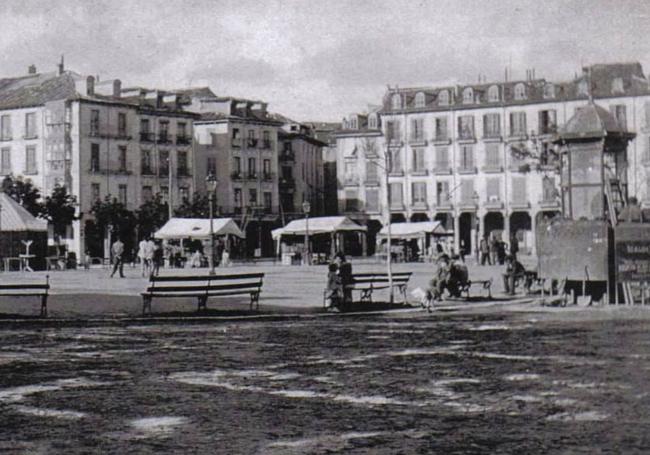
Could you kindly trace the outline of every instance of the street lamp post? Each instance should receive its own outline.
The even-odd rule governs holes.
[[[305,249],[306,257],[304,261],[306,265],[311,265],[311,254],[309,240],[309,215],[311,207],[309,202],[305,201],[302,205],[303,212],[305,216],[305,223],[306,227],[305,236]]]
[[[209,201],[209,213],[210,223],[209,227],[210,231],[210,241],[211,249],[209,257],[209,266],[210,268],[209,275],[215,275],[214,260],[215,247],[214,228],[213,224],[214,206],[214,196],[216,191],[217,181],[216,176],[211,172],[206,178],[206,183],[209,191],[208,195]]]
[[[476,254],[477,264],[480,262],[479,236],[480,221],[478,213],[480,197],[476,191],[475,191],[472,198],[474,202],[476,210],[475,215],[475,242],[474,246]]]

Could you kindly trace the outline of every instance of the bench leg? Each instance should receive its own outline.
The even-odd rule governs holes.
[[[197,311],[199,312],[208,310],[207,309],[207,296],[202,296],[198,297],[198,307]]]
[[[364,289],[366,290],[361,290],[360,301],[360,302],[364,303],[362,302],[372,303],[372,289]]]
[[[400,285],[399,287],[399,291],[402,295],[403,299],[403,304],[406,304],[407,302],[406,289],[406,285]]]
[[[42,297],[41,295],[41,303],[40,316],[44,318],[48,317],[47,316],[47,301],[48,297],[47,295],[43,295]]]
[[[151,296],[143,296],[143,306],[142,310],[143,312],[143,316],[151,315],[151,300],[152,300]]]
[[[255,303],[256,310],[259,310],[259,298],[260,292],[258,291],[254,291],[250,293],[252,294],[251,295],[250,309],[252,312],[253,308],[253,307]]]

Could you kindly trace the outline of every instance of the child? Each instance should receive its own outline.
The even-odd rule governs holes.
[[[327,293],[326,300],[328,304],[328,308],[331,309],[336,307],[339,305],[342,294],[341,292],[342,284],[341,279],[338,273],[338,265],[335,263],[331,263],[328,267],[328,274]]]

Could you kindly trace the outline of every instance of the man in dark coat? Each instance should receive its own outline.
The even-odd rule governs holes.
[[[340,252],[336,254],[336,261],[338,265],[338,273],[341,280],[341,284],[343,288],[343,303],[352,303],[352,290],[347,286],[353,283],[352,272],[352,267],[351,263],[347,262],[344,254]]]

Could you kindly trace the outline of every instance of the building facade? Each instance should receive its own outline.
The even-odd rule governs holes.
[[[520,81],[507,81],[459,86],[388,89],[381,110],[366,116],[355,115],[346,120],[343,130],[337,132],[339,195],[340,209],[361,221],[380,220],[385,223],[386,178],[383,168],[387,173],[390,220],[395,221],[439,220],[455,232],[455,248],[474,253],[479,238],[495,234],[507,241],[516,234],[524,252],[535,253],[534,228],[540,217],[552,216],[561,210],[559,195],[559,165],[552,141],[557,131],[576,111],[592,100],[611,111],[620,124],[638,135],[629,147],[628,193],[650,204],[649,174],[646,170],[650,155],[650,87],[639,63],[590,66],[574,81],[557,83],[531,77]]]

